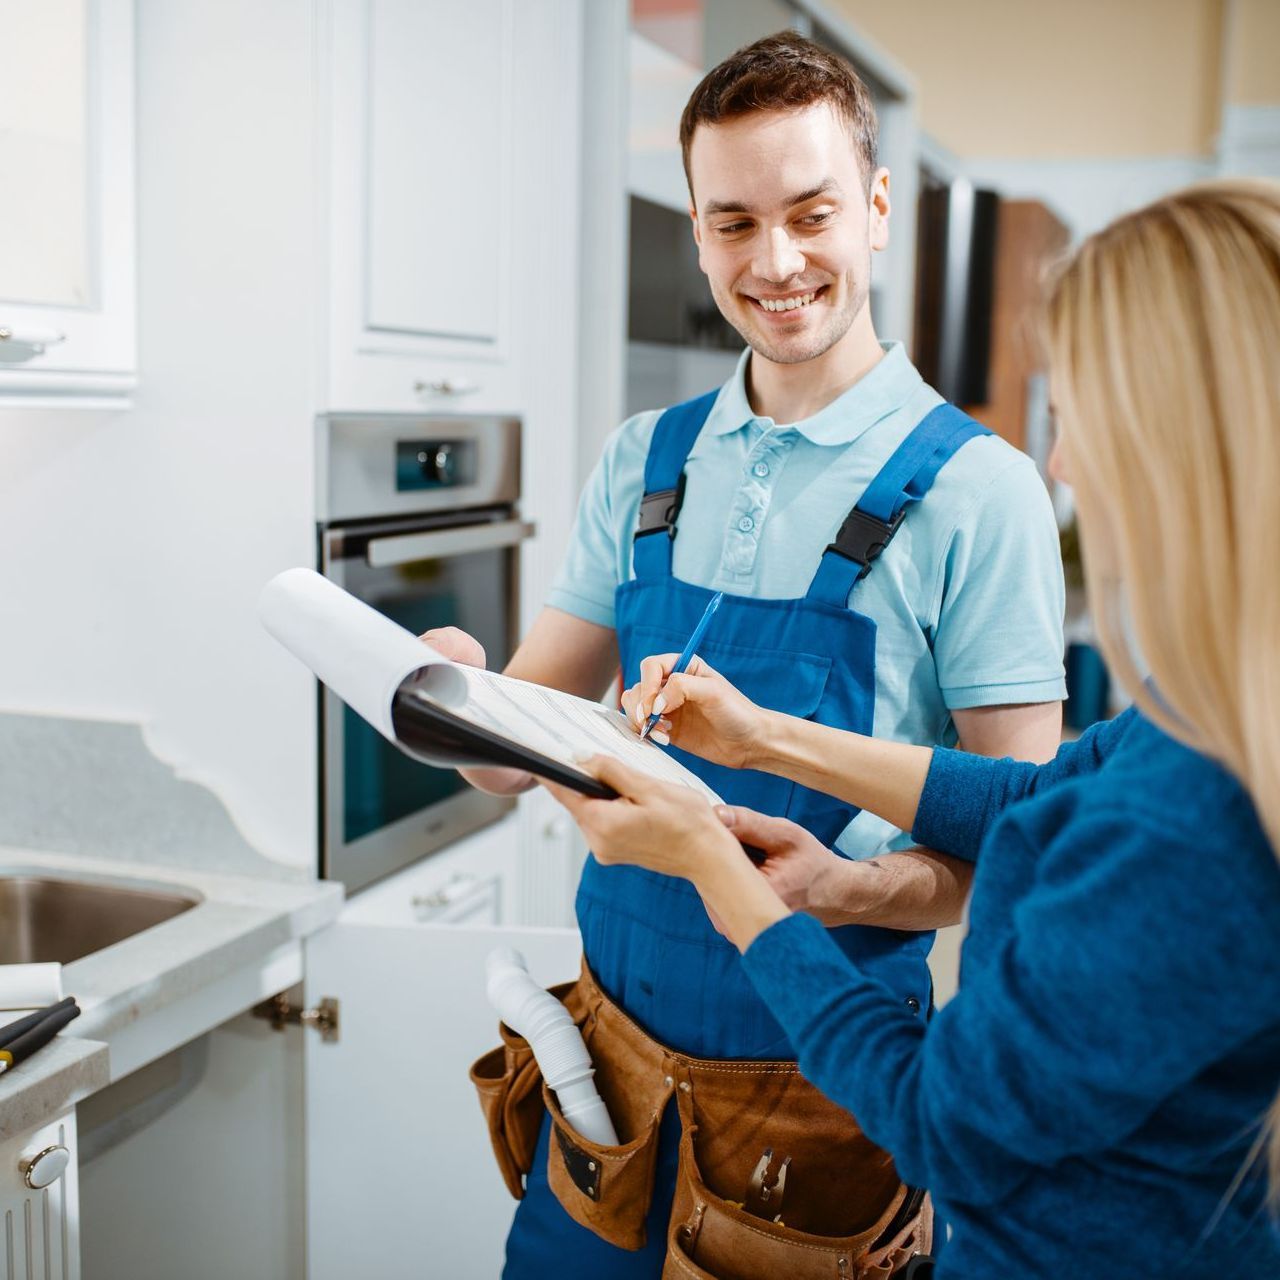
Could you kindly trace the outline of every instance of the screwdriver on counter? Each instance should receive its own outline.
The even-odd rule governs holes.
[[[57,1003],[38,1010],[0,1028],[0,1074],[21,1062],[49,1042],[68,1024],[82,1013],[73,997],[68,996]]]
[[[723,598],[723,592],[716,592],[709,601],[702,615],[668,676],[684,673],[695,654],[696,648],[703,638],[710,622]],[[643,741],[661,720],[661,713],[653,712],[639,735]]]

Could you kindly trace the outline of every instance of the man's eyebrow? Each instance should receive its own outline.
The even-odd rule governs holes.
[[[784,207],[790,208],[804,203],[825,194],[839,193],[841,189],[838,182],[833,178],[827,178],[815,186],[789,197],[785,202]],[[748,205],[735,201],[713,201],[708,202],[703,209],[703,213],[707,216],[726,213],[745,214],[753,212]]]

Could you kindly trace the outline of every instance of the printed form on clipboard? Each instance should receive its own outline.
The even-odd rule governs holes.
[[[406,692],[417,702],[439,706],[451,716],[576,773],[580,773],[579,757],[596,754],[610,755],[631,768],[658,779],[687,786],[715,804],[721,798],[700,779],[650,741],[641,740],[623,713],[589,700],[510,677],[448,661],[431,651],[434,660],[416,675]],[[439,755],[439,763],[457,765],[456,752],[447,747]],[[497,763],[477,754],[469,763]],[[420,755],[426,743],[416,743]]]

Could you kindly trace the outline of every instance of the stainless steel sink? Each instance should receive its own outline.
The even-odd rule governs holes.
[[[197,894],[30,874],[0,876],[0,963],[70,962],[124,940],[194,907],[200,900]]]

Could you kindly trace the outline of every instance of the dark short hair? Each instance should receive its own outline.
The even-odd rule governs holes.
[[[680,124],[680,141],[684,167],[692,198],[690,163],[691,142],[699,124],[712,125],[756,111],[786,111],[828,101],[845,122],[859,155],[864,183],[868,188],[876,168],[878,123],[870,91],[846,60],[794,31],[781,31],[742,48],[708,72],[694,90],[684,110]]]

